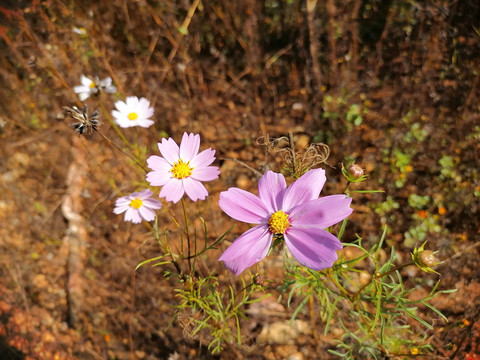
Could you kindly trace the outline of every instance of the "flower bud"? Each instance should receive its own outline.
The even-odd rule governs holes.
[[[364,171],[360,166],[356,164],[352,164],[349,168],[348,171],[349,175],[350,175],[355,179],[359,179],[364,175]]]
[[[434,270],[432,268],[440,263],[436,257],[434,252],[430,250],[426,250],[424,249],[426,242],[424,242],[418,249],[416,246],[412,254],[412,259],[417,266],[423,271],[429,273],[438,273]]]
[[[263,286],[265,281],[264,276],[263,274],[256,274],[253,278],[253,284]]]
[[[420,264],[426,267],[432,267],[438,264],[439,262],[435,255],[434,254],[431,250],[424,250],[419,253],[418,259]]]

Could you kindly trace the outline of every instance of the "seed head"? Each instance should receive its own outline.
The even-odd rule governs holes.
[[[83,109],[80,109],[75,106],[71,108],[67,106],[63,107],[65,117],[70,117],[78,122],[70,124],[78,134],[81,135],[86,131],[92,132],[93,130],[97,130],[97,126],[102,125],[98,119],[99,115],[98,111],[94,111],[92,114],[88,115],[87,109],[87,105],[85,103]]]

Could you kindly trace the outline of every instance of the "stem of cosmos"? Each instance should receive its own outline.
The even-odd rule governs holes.
[[[135,163],[147,173],[148,171],[138,160],[131,155],[127,153],[111,140],[105,135],[97,129],[94,130],[103,137],[103,139],[112,145],[118,150],[135,162]]]
[[[369,285],[375,280],[377,280],[388,275],[392,273],[400,270],[408,266],[415,264],[414,262],[409,262],[409,263],[397,266],[390,270],[385,272],[386,273],[376,273],[370,280],[370,281],[365,284],[357,291],[355,293],[352,298],[355,298]]]
[[[128,147],[131,148],[131,146],[129,142],[120,130],[116,124],[115,121],[113,121],[106,109],[103,103],[104,102],[100,102],[100,106],[101,106],[103,111],[109,122],[112,126],[117,134]]]
[[[187,256],[190,272],[192,272],[191,261],[191,246],[189,229],[189,225],[187,213],[184,198],[182,197],[181,199],[182,207],[184,215],[185,227],[185,234],[187,238]]]

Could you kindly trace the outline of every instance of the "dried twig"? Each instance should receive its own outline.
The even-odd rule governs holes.
[[[83,210],[82,193],[86,180],[86,159],[85,154],[79,143],[84,139],[77,137],[73,138],[74,146],[72,147],[73,159],[69,167],[66,181],[67,185],[66,193],[64,197],[64,201],[61,208],[63,215],[68,222],[68,226],[63,241],[68,249],[68,255],[66,265],[66,271],[67,277],[66,286],[67,308],[67,322],[70,327],[74,327],[77,322],[81,307],[83,303],[83,274],[87,237],[87,232],[84,219],[80,214]]]

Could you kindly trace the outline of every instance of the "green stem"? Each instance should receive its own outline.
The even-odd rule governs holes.
[[[103,138],[103,139],[112,145],[126,156],[132,160],[141,168],[147,173],[148,171],[138,160],[131,155],[127,153],[116,144],[110,139],[97,129],[95,129],[99,135],[100,134]]]
[[[376,273],[370,280],[370,281],[365,284],[354,294],[353,298],[357,298],[360,293],[375,280],[377,280],[390,274],[406,267],[414,264],[414,261],[409,263],[397,266],[390,270],[384,273]]]
[[[104,114],[108,121],[114,129],[117,134],[128,147],[131,148],[131,146],[128,140],[127,139],[116,124],[112,119],[108,112],[107,111],[103,103],[104,102],[100,102],[101,107]]]
[[[187,257],[189,265],[189,268],[192,274],[191,259],[191,246],[189,229],[189,225],[187,213],[184,199],[182,196],[181,201],[184,215],[185,227],[185,234],[187,238]]]

